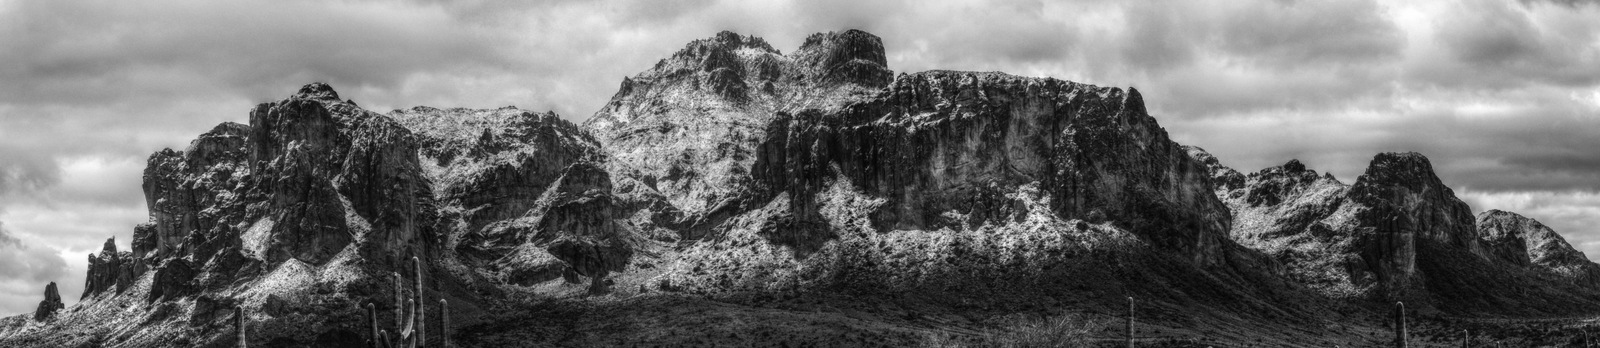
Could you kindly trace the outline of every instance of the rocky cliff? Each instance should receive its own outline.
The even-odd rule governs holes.
[[[900,76],[888,89],[873,98],[831,113],[809,110],[794,115],[782,114],[770,123],[753,171],[757,189],[767,196],[788,193],[797,217],[816,215],[816,208],[808,204],[832,177],[852,183],[861,193],[886,200],[868,215],[876,230],[971,230],[989,224],[1023,221],[1030,209],[1013,197],[1023,185],[1039,190],[1051,216],[1110,224],[1133,231],[1153,244],[1180,252],[1203,264],[1217,262],[1230,224],[1227,209],[1212,193],[1207,168],[1189,158],[1147,114],[1138,91],[1098,87],[1051,79],[1025,78],[1003,74],[933,71]]]
[[[44,298],[36,309],[33,316],[35,321],[44,321],[49,319],[54,316],[56,312],[64,308],[65,306],[54,282],[50,282],[46,287],[44,291]]]
[[[570,275],[590,278],[591,292],[605,293],[608,274],[623,270],[637,244],[642,243],[635,226],[622,211],[622,198],[613,194],[613,179],[600,165],[606,157],[591,133],[555,114],[531,112],[511,107],[490,110],[417,108],[398,110],[387,114],[418,134],[421,145],[418,154],[428,178],[434,183],[433,194],[442,202],[438,207],[444,229],[447,253],[455,257],[444,260],[476,275],[486,287],[495,284],[533,285]],[[654,230],[654,214],[637,221],[646,230]],[[621,197],[636,197],[624,192]]]
[[[1576,282],[1590,284],[1600,281],[1600,266],[1590,261],[1582,252],[1577,250],[1555,231],[1538,221],[1512,212],[1491,209],[1477,214],[1476,221],[1478,237],[1485,249],[1500,262],[1534,269]]]
[[[851,30],[811,35],[797,51],[785,55],[759,38],[723,32],[709,39],[696,40],[648,70],[624,80],[614,97],[584,124],[603,145],[610,158],[606,168],[620,181],[638,181],[625,184],[665,199],[673,212],[655,219],[690,226],[708,212],[727,205],[748,190],[756,145],[765,137],[766,123],[778,113],[812,108],[830,110],[863,98],[888,84],[891,78],[880,39],[872,34]],[[661,205],[642,201],[639,205]]]
[[[1539,223],[1500,211],[1474,217],[1419,153],[1381,153],[1351,185],[1295,161],[1243,175],[1201,149],[1177,145],[1147,110],[1139,91],[991,72],[932,71],[892,75],[878,37],[853,30],[813,35],[787,55],[758,38],[725,32],[693,43],[623,83],[610,102],[580,126],[552,113],[521,110],[414,107],[379,115],[343,99],[327,84],[308,84],[288,97],[249,110],[248,124],[224,123],[201,135],[182,151],[165,149],[150,156],[143,183],[151,220],[135,227],[131,251],[119,251],[112,240],[91,256],[83,302],[63,309],[51,285],[33,318],[0,320],[0,346],[229,346],[242,328],[249,344],[272,346],[347,346],[363,344],[422,304],[419,316],[452,320],[423,326],[427,344],[450,338],[463,346],[586,345],[748,346],[789,340],[854,345],[913,345],[929,330],[978,337],[1000,325],[1045,315],[1119,316],[1136,297],[1144,330],[1238,338],[1260,328],[1315,339],[1332,334],[1365,336],[1346,324],[1367,320],[1360,308],[1377,300],[1420,300],[1420,308],[1456,313],[1555,313],[1561,308],[1590,308],[1600,269]],[[1333,345],[1285,338],[1271,343]]]
[[[184,152],[165,149],[150,156],[143,183],[151,221],[136,227],[132,251],[119,251],[109,239],[99,254],[89,256],[89,274],[82,303],[56,315],[59,325],[85,331],[83,335],[23,335],[25,345],[75,345],[95,342],[134,346],[163,345],[200,345],[231,341],[213,327],[227,324],[218,317],[241,305],[265,331],[259,339],[338,345],[357,341],[359,307],[352,305],[375,295],[395,296],[379,285],[401,280],[388,277],[406,258],[439,259],[443,251],[434,185],[419,162],[423,143],[410,129],[388,116],[373,113],[341,99],[331,87],[318,83],[305,86],[288,98],[259,105],[249,111],[249,124],[223,123],[196,138]],[[430,279],[431,287],[452,288],[463,278],[430,267],[417,271]],[[113,338],[107,333],[142,328],[143,335]],[[463,308],[474,308],[471,301],[462,301]],[[442,290],[437,296],[456,297]]]
[[[1364,173],[1348,186],[1327,174],[1319,174],[1296,160],[1243,176],[1222,165],[1202,149],[1190,147],[1190,156],[1210,166],[1214,182],[1231,183],[1218,187],[1217,195],[1230,206],[1235,220],[1230,237],[1244,246],[1266,253],[1286,265],[1285,276],[1330,297],[1388,300],[1402,299],[1447,310],[1464,311],[1504,310],[1561,312],[1563,304],[1583,303],[1584,289],[1568,295],[1534,296],[1505,284],[1533,282],[1538,277],[1513,266],[1531,264],[1524,240],[1515,235],[1543,234],[1531,225],[1501,214],[1474,219],[1469,208],[1436,176],[1428,159],[1417,153],[1384,153],[1376,155]],[[1598,265],[1569,256],[1557,256],[1566,269],[1587,269]],[[1549,251],[1562,249],[1558,244],[1544,242]],[[1552,240],[1547,234],[1535,239]],[[1563,286],[1534,286],[1547,289]]]

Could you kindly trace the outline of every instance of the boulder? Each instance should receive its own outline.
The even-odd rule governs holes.
[[[575,273],[590,278],[591,282],[589,290],[591,294],[599,294],[609,292],[609,280],[605,278],[611,273],[624,271],[628,261],[632,256],[633,250],[631,246],[612,240],[606,240],[583,236],[564,236],[550,243],[547,249],[555,257],[568,264]]]
[[[194,294],[196,289],[191,282],[199,274],[193,264],[185,259],[178,258],[176,259],[169,259],[162,263],[154,272],[152,283],[146,301],[152,303],[164,300],[175,299]]]

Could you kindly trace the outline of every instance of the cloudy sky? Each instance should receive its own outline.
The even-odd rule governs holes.
[[[907,72],[938,69],[995,71],[1141,89],[1151,110],[1178,142],[1205,147],[1229,165],[1247,172],[1295,158],[1351,182],[1378,151],[1418,151],[1430,156],[1444,180],[1477,210],[1504,209],[1526,214],[1556,228],[1592,257],[1600,257],[1600,76],[1600,5],[1583,1],[1172,1],[990,2],[970,1],[546,1],[512,5],[486,1],[170,1],[0,0],[0,314],[31,312],[46,282],[58,282],[69,305],[82,290],[87,256],[112,236],[125,251],[134,225],[147,219],[139,178],[147,155],[166,147],[182,149],[194,136],[223,121],[245,122],[253,104],[283,98],[304,83],[323,80],[363,106],[380,111],[417,105],[551,109],[574,121],[584,120],[612,95],[623,77],[642,71],[692,40],[727,30],[763,37],[783,51],[793,51],[809,33],[856,28],[882,36],[892,70]]]

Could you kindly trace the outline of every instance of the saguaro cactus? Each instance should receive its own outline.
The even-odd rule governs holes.
[[[367,309],[370,339],[369,346],[376,348],[392,348],[396,347],[413,348],[425,345],[425,306],[423,300],[422,273],[420,259],[413,257],[413,269],[415,273],[412,294],[415,298],[411,298],[403,295],[403,281],[397,273],[391,274],[395,283],[396,319],[396,332],[391,335],[389,331],[378,329],[375,306],[369,302]]]
[[[234,311],[235,315],[235,320],[237,344],[239,348],[247,348],[246,323],[246,319],[244,310],[242,306],[236,306]]]
[[[1134,300],[1132,297],[1128,297],[1128,314],[1126,324],[1126,329],[1127,333],[1126,340],[1126,344],[1128,348],[1134,348]]]
[[[1395,346],[1398,348],[1404,348],[1408,346],[1407,339],[1407,330],[1405,318],[1405,307],[1403,302],[1396,302],[1394,314]]]
[[[439,331],[441,347],[448,348],[449,346],[449,331],[450,327],[448,315],[449,315],[448,304],[447,300],[441,298],[439,301]]]

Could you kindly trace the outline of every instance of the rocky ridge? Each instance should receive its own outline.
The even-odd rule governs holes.
[[[726,32],[695,42],[623,83],[608,104],[580,126],[547,111],[416,107],[380,114],[363,109],[320,82],[304,86],[288,98],[253,107],[248,124],[224,123],[201,135],[183,151],[163,150],[151,155],[143,183],[151,221],[136,227],[132,251],[118,251],[111,240],[91,261],[84,302],[54,311],[48,288],[35,320],[0,319],[0,346],[225,346],[233,344],[231,308],[241,307],[252,343],[273,346],[360,345],[368,333],[361,308],[374,303],[382,323],[399,317],[399,298],[448,299],[454,325],[427,336],[459,339],[462,346],[551,345],[618,345],[659,341],[672,345],[749,345],[796,337],[856,344],[911,345],[927,330],[970,333],[1003,319],[1070,312],[1091,316],[1122,312],[1128,296],[1138,298],[1145,330],[1177,329],[1217,338],[1261,327],[1310,339],[1351,334],[1348,323],[1367,320],[1358,307],[1400,299],[1440,313],[1550,313],[1594,307],[1587,289],[1598,269],[1546,227],[1506,212],[1473,216],[1419,153],[1383,153],[1350,185],[1296,161],[1244,175],[1197,147],[1182,147],[1149,115],[1139,91],[991,72],[931,71],[894,76],[887,66],[881,40],[862,31],[813,34],[794,52],[785,55],[758,38]],[[1325,344],[1282,337],[1282,344]]]
[[[1201,148],[1189,147],[1190,156],[1210,166],[1214,182],[1231,183],[1217,188],[1217,195],[1230,206],[1235,220],[1230,236],[1241,245],[1264,252],[1285,265],[1285,276],[1332,298],[1356,298],[1376,300],[1401,300],[1446,311],[1531,311],[1562,312],[1564,305],[1580,303],[1589,291],[1573,289],[1568,295],[1534,296],[1503,284],[1528,283],[1534,276],[1511,266],[1530,263],[1520,235],[1541,235],[1534,240],[1553,240],[1530,224],[1501,213],[1474,218],[1469,207],[1437,178],[1428,159],[1417,153],[1383,153],[1375,156],[1365,173],[1348,186],[1327,174],[1319,174],[1296,160],[1243,176],[1219,163]],[[1547,255],[1557,255],[1568,268],[1588,269],[1594,263],[1570,257],[1576,251],[1564,243],[1543,242]],[[1545,289],[1571,289],[1553,284]]]
[[[834,109],[864,97],[888,84],[891,79],[880,38],[858,30],[813,34],[795,51],[785,55],[759,38],[723,32],[711,38],[697,40],[638,75],[624,79],[619,90],[603,108],[583,124],[602,144],[610,157],[606,168],[622,186],[631,186],[648,196],[664,198],[673,213],[653,218],[678,225],[708,225],[703,215],[731,203],[750,186],[749,171],[755,159],[755,146],[764,136],[766,122],[779,112],[792,112],[804,109]],[[634,205],[662,205],[640,201]]]
[[[1138,91],[1096,87],[1051,79],[1023,78],[1004,74],[932,71],[899,77],[885,92],[832,114],[808,111],[794,115],[782,114],[770,124],[754,170],[758,190],[769,196],[786,191],[792,200],[810,201],[831,176],[852,183],[864,194],[886,200],[869,214],[873,227],[879,231],[902,230],[976,229],[982,226],[1023,220],[1029,213],[1026,206],[1011,197],[1022,186],[1031,185],[1040,191],[1051,215],[1099,224],[1112,221],[1155,244],[1188,254],[1199,263],[1216,263],[1229,225],[1227,209],[1212,195],[1204,166],[1190,160],[1145,111]],[[816,208],[802,203],[791,213],[799,217],[814,216]]]
[[[1600,279],[1600,266],[1590,261],[1582,252],[1577,250],[1555,231],[1536,220],[1510,212],[1492,209],[1478,214],[1476,218],[1478,237],[1489,253],[1500,261],[1509,264],[1532,268],[1583,284],[1596,284]]]

